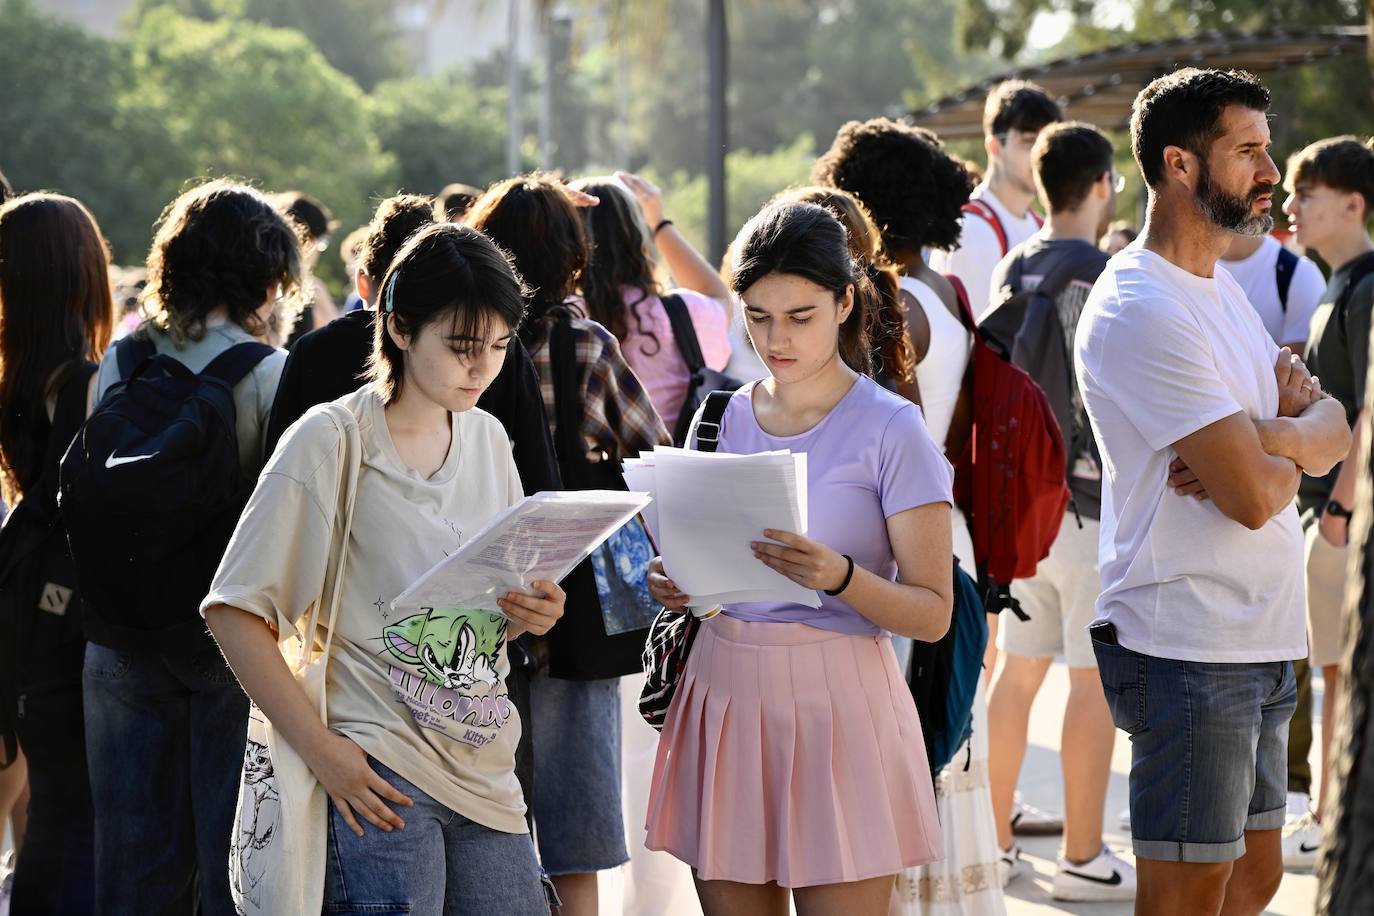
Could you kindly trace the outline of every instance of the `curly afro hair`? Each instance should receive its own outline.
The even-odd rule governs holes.
[[[931,131],[886,118],[877,118],[862,122],[851,121],[841,126],[831,147],[817,161],[810,176],[815,183],[848,191],[868,209],[882,234],[885,248],[893,254],[925,248],[948,249],[957,245],[960,233],[961,206],[968,201],[974,182],[962,162],[945,151],[939,138]]]

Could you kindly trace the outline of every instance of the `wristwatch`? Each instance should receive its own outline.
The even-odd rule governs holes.
[[[1348,523],[1352,518],[1353,512],[1333,499],[1329,499],[1325,505],[1324,514],[1343,519]]]

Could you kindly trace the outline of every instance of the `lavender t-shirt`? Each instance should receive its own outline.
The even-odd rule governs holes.
[[[809,518],[807,536],[853,557],[856,566],[891,580],[897,579],[897,565],[887,533],[886,519],[909,509],[937,502],[952,503],[953,469],[929,434],[919,407],[862,376],[819,424],[797,436],[772,436],[761,429],[755,417],[751,401],[754,384],[746,385],[733,396],[724,414],[719,451],[745,454],[784,449],[807,453]],[[738,619],[769,622],[800,622],[817,628],[852,634],[875,635],[884,632],[841,599],[822,594],[820,609],[789,603],[743,603],[724,606],[723,613]]]

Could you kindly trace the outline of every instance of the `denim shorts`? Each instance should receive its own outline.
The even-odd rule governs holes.
[[[380,762],[369,757],[369,765],[384,779],[415,803],[409,808],[389,804],[404,820],[405,828],[386,832],[358,817],[365,833],[360,838],[346,825],[332,801],[329,805],[328,843],[323,914],[422,914],[426,916],[548,916],[551,908],[530,835],[500,832],[473,822],[436,801]]]
[[[621,727],[619,679],[576,681],[551,678],[545,669],[531,679],[530,690],[534,768],[533,792],[530,801],[541,862],[548,875],[582,874],[614,868],[628,861],[621,795]]]
[[[1161,861],[1208,863],[1233,861],[1245,854],[1244,831],[1281,829],[1285,820],[1289,721],[1296,705],[1296,683],[1291,662],[1237,663],[1204,663],[1151,657],[1094,639],[1093,644],[1106,697],[1115,725],[1129,734],[1131,743],[1130,805],[1133,851],[1137,857]]]

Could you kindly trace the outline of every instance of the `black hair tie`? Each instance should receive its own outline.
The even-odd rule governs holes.
[[[843,554],[844,559],[848,561],[848,569],[845,577],[839,587],[833,590],[825,589],[824,593],[829,596],[838,596],[847,588],[851,581],[855,570],[855,564],[853,558],[847,554]]]

